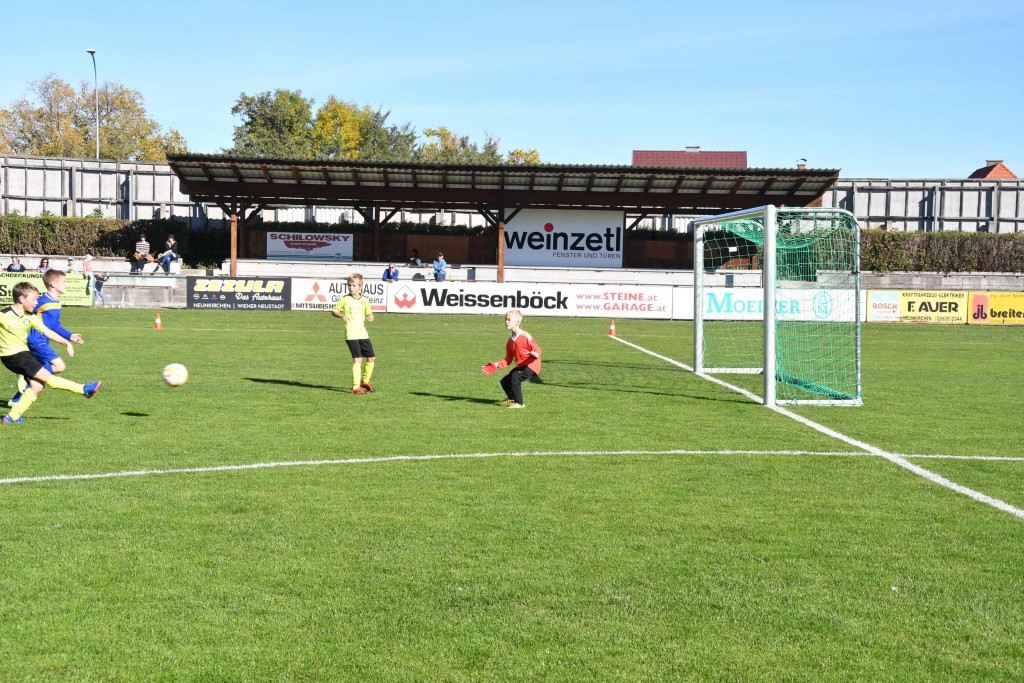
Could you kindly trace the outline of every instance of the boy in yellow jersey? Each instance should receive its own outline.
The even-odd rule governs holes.
[[[27,312],[35,307],[40,294],[38,289],[29,282],[20,282],[13,287],[13,305],[0,309],[0,361],[9,370],[24,377],[29,382],[29,387],[12,406],[9,414],[0,418],[0,422],[8,424],[25,422],[23,416],[45,386],[80,394],[90,398],[97,393],[102,383],[98,381],[84,385],[56,376],[44,368],[42,364],[30,351],[27,342],[30,330],[36,330],[52,341],[66,345],[69,357],[74,355],[72,340],[60,336],[45,326],[39,316]],[[79,338],[78,343],[85,343]]]
[[[343,320],[346,325],[346,340],[353,359],[351,394],[362,394],[373,392],[374,388],[370,381],[374,370],[375,358],[374,350],[365,326],[365,322],[372,322],[374,318],[369,298],[362,295],[363,277],[357,273],[349,276],[347,280],[348,294],[340,298],[332,311],[332,315]]]

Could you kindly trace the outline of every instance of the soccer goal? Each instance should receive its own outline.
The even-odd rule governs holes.
[[[843,210],[763,207],[694,220],[695,239],[694,246],[694,370],[701,374],[734,373],[763,376],[763,389],[758,397],[766,404],[862,405],[859,227],[853,215]],[[757,396],[759,381],[751,392]]]

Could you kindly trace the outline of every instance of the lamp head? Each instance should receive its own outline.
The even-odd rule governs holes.
[[[86,51],[88,54],[93,55],[95,54],[96,50],[92,48],[88,48]]]

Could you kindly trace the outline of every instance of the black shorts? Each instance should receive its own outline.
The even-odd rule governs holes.
[[[7,369],[17,374],[22,376],[27,380],[34,378],[43,367],[42,363],[29,351],[23,351],[12,355],[0,357],[0,360]]]
[[[352,340],[347,340],[347,344],[353,358],[375,358],[375,355],[371,341],[368,339]]]

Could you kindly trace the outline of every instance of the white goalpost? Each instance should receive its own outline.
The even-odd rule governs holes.
[[[777,208],[771,205],[694,220],[694,370],[699,374],[763,375],[760,398],[765,405],[800,404],[862,406],[859,226],[851,213],[835,209]]]

